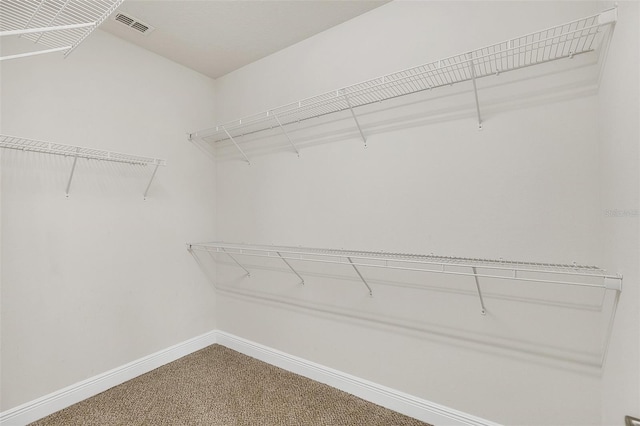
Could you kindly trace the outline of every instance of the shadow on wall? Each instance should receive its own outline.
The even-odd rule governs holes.
[[[424,90],[355,108],[354,112],[366,141],[362,137],[350,110],[345,110],[287,124],[282,128],[274,121],[268,130],[254,132],[249,129],[247,133],[234,136],[234,140],[249,159],[279,152],[295,153],[319,145],[347,141],[364,143],[375,140],[388,141],[387,134],[405,129],[428,126],[451,121],[462,121],[470,127],[478,127],[478,120],[482,121],[482,126],[490,126],[491,118],[501,112],[534,107],[596,94],[601,67],[595,55],[582,55],[569,60],[545,63],[532,67],[487,77],[478,81],[479,115],[476,109],[473,85],[468,81],[432,90]],[[214,136],[204,136],[192,139],[203,151],[222,161],[246,161],[234,143],[228,137],[218,135]]]
[[[193,258],[215,288],[225,296],[264,306],[273,306],[342,323],[346,321],[362,326],[391,331],[452,346],[496,354],[596,376],[601,373],[608,341],[607,326],[615,312],[616,292],[599,288],[583,288],[536,283],[525,283],[509,280],[481,279],[487,313],[482,315],[473,277],[445,276],[423,272],[360,268],[372,290],[372,296],[349,265],[322,265],[290,261],[295,270],[304,278],[304,283],[277,259],[242,258],[242,266],[250,271],[250,275],[223,254],[191,251]]]

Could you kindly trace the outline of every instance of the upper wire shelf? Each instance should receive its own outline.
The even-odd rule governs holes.
[[[166,160],[140,156],[77,146],[67,145],[7,135],[0,135],[0,148],[12,149],[16,150],[66,156],[75,158],[73,164],[66,190],[66,195],[68,195],[76,164],[78,158],[106,161],[135,165],[150,166],[155,166],[153,173],[145,191],[144,196],[146,198],[151,183],[155,176],[158,166],[166,166]]]
[[[47,53],[63,52],[66,57],[96,29],[125,0],[1,0],[0,5],[0,36],[16,35],[48,48],[46,49],[0,57],[0,60],[14,59]]]
[[[617,9],[610,9],[597,14],[560,25],[422,65],[386,75],[305,99],[189,134],[189,139],[198,138],[206,142],[214,143],[231,140],[249,163],[248,159],[234,138],[280,127],[294,148],[299,152],[283,126],[337,112],[350,110],[365,144],[366,140],[353,109],[354,108],[398,97],[467,81],[473,81],[479,127],[482,123],[475,84],[476,79],[565,58],[569,58],[596,50],[603,40],[604,29],[613,25],[617,18]]]

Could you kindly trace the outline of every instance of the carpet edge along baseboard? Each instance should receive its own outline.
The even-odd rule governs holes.
[[[218,344],[288,371],[328,385],[389,409],[434,425],[461,426],[500,426],[493,422],[365,380],[348,374],[280,351],[220,330],[214,330],[206,333],[64,388],[0,413],[0,426],[18,426],[28,424],[107,390],[118,385],[176,360],[213,344]]]

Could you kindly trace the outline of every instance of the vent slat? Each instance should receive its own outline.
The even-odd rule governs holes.
[[[130,15],[120,12],[119,11],[113,19],[116,21],[121,23],[140,33],[146,35],[154,30],[155,28]]]
[[[131,25],[134,21],[134,20],[125,15],[121,14],[117,14],[116,18],[114,19],[116,20],[123,23],[127,25]]]
[[[145,32],[150,28],[138,22],[135,22],[132,26],[132,28],[136,29],[142,32]]]

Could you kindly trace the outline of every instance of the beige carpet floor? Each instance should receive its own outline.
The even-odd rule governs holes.
[[[368,402],[349,394],[265,363],[219,345],[212,345],[42,419],[31,424],[35,426],[66,425],[127,425],[262,425],[301,425],[424,426],[424,423]]]

